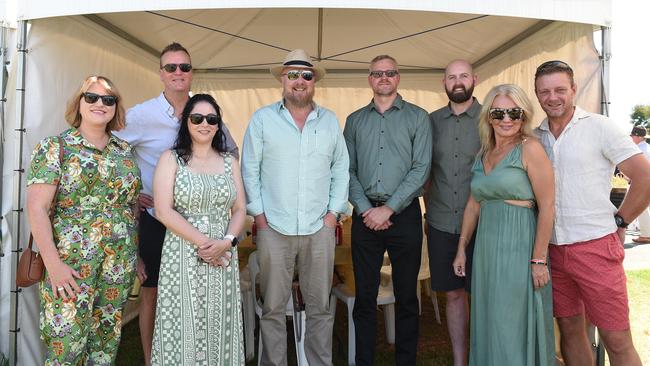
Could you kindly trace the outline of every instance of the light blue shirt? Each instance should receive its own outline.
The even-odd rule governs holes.
[[[331,111],[313,104],[313,110],[308,116],[302,131],[298,129],[290,113],[280,101],[257,110],[252,117],[245,134],[242,150],[242,174],[247,197],[247,209],[249,214],[254,216],[264,213],[271,228],[285,235],[307,235],[315,233],[322,228],[324,215],[329,211],[340,213],[347,210],[349,175],[349,158],[344,138],[335,114]]]

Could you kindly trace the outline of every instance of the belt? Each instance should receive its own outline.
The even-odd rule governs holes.
[[[370,202],[373,207],[380,207],[384,205],[385,205],[386,201],[378,201],[370,199],[369,200]]]

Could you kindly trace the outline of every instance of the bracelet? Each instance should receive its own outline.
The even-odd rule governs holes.
[[[545,266],[547,265],[547,261],[542,259],[531,259],[530,262],[532,264],[545,265]]]

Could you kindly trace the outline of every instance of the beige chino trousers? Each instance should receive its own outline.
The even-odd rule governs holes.
[[[334,316],[330,310],[330,301],[335,250],[335,229],[324,226],[318,231],[310,235],[286,236],[269,227],[257,231],[257,248],[260,271],[260,287],[263,304],[260,322],[262,343],[261,365],[287,366],[286,317],[285,307],[290,297],[295,266],[297,265],[299,282],[306,308],[306,326],[304,344],[306,358],[310,366],[332,365],[332,343]]]

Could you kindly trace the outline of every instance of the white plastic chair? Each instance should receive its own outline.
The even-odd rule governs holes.
[[[254,345],[255,312],[255,308],[251,285],[250,273],[248,267],[246,267],[240,270],[240,280],[241,298],[243,318],[245,354],[246,361],[249,361],[253,359],[255,354]]]
[[[349,365],[355,365],[356,346],[355,343],[355,327],[353,317],[353,312],[355,297],[353,293],[343,284],[339,284],[332,289],[332,294],[346,304],[348,315],[348,361]],[[387,285],[380,285],[378,293],[377,302],[378,306],[383,306],[384,310],[384,319],[386,331],[386,336],[388,344],[394,344],[395,340],[395,299],[391,282]]]
[[[308,366],[304,350],[304,331],[306,328],[306,315],[304,310],[298,311],[294,310],[292,296],[288,300],[286,307],[286,316],[292,317],[293,321],[294,335],[298,366]],[[248,268],[250,274],[251,288],[251,300],[254,304],[256,314],[261,320],[262,312],[262,304],[256,297],[255,292],[257,277],[259,270],[259,265],[257,259],[257,253],[254,252],[249,255],[247,268]],[[258,328],[258,366],[261,362],[262,346],[261,330]]]

